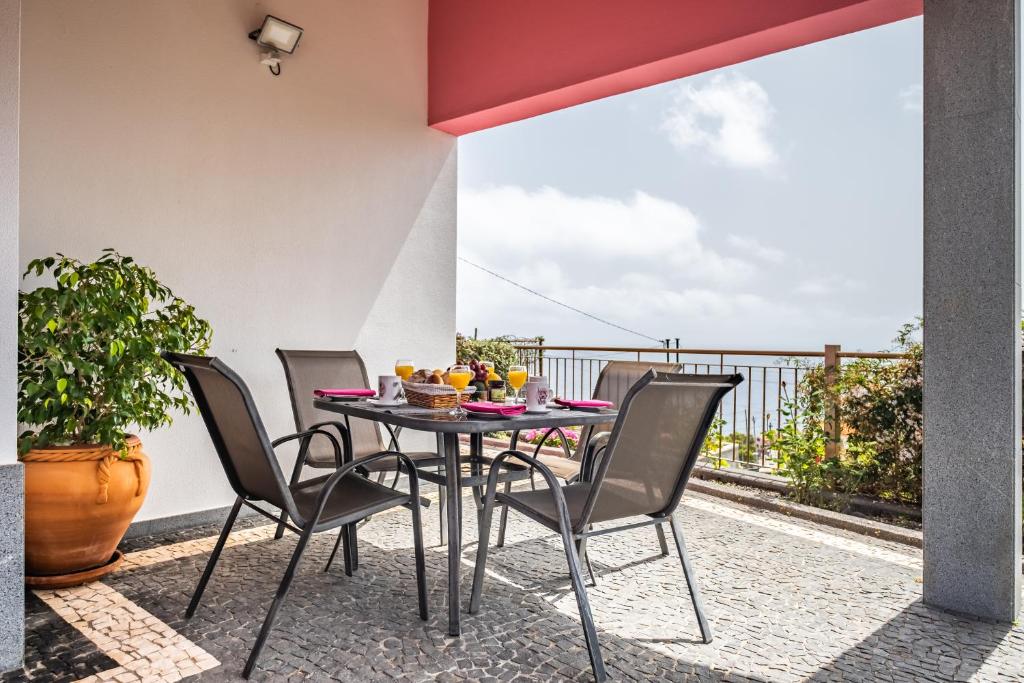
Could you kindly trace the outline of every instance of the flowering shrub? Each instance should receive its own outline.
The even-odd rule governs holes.
[[[520,442],[529,443],[537,445],[541,445],[541,440],[547,430],[537,429],[531,429],[525,431],[520,434]],[[578,428],[563,428],[562,431],[565,435],[571,453],[576,450],[580,436]],[[558,432],[553,432],[544,443],[544,445],[562,448],[562,442]]]

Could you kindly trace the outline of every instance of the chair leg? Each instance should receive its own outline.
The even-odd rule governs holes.
[[[351,534],[350,525],[344,525],[341,529],[339,536],[342,540],[342,551],[346,576],[351,577],[353,572],[356,568],[352,553]]]
[[[681,526],[677,518],[673,515],[670,519],[671,527],[678,552],[680,557],[684,575],[695,611],[704,643],[712,642],[712,632],[703,610],[703,606],[697,580],[686,550]]]
[[[278,589],[243,671],[243,678],[249,678],[258,660],[277,615],[279,609],[290,587],[302,555],[312,534],[313,526],[311,522],[301,536]]]
[[[658,524],[654,525],[661,551],[661,556],[669,556],[669,549],[664,529],[663,522]]]
[[[377,473],[376,483],[383,485],[386,479],[386,470],[382,470]]]
[[[479,526],[478,547],[469,610],[471,614],[477,613],[479,609],[482,591],[482,586],[486,564],[492,516],[495,499],[493,490],[489,490],[486,496]]]
[[[346,538],[351,561],[352,572],[358,570],[359,566],[358,546],[357,535],[357,528],[356,524],[349,524]]]
[[[601,682],[608,679],[606,673],[586,590],[581,575],[580,559],[570,530],[564,522],[560,526],[564,549],[568,563],[571,580],[584,630],[585,641],[596,681]]]
[[[503,504],[500,516],[498,537],[496,545],[499,548],[504,546],[508,514],[508,506]],[[507,494],[511,492],[511,481],[506,481],[504,489],[504,493]]]
[[[439,493],[439,506],[438,504],[440,528],[439,537],[439,546],[445,546],[447,543],[447,521],[446,517],[447,495],[446,487],[443,483],[438,485]]]
[[[422,621],[428,620],[427,590],[425,572],[425,555],[423,538],[420,506],[417,494],[412,503],[412,515],[416,573],[419,615]]]
[[[576,543],[577,553],[580,559],[581,564],[585,566],[588,572],[592,586],[596,586],[597,584],[596,576],[588,553],[587,552],[587,537],[577,539]]]
[[[186,611],[186,618],[192,618],[199,604],[208,582],[219,559],[221,553],[242,505],[242,500],[239,496],[235,502],[230,512],[215,546]]]
[[[343,543],[344,527],[339,530],[338,536],[331,552],[328,560],[323,570],[325,573],[329,571],[332,565],[340,546]]]

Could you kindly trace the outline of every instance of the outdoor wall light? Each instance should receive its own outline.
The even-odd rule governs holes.
[[[273,75],[278,76],[281,72],[281,53],[290,54],[294,52],[303,32],[302,28],[280,19],[271,15],[266,15],[262,27],[249,33],[248,37],[253,40],[260,46],[270,49],[260,53],[260,63],[266,65]]]

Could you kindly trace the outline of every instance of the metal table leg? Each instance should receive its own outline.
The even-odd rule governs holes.
[[[444,433],[443,439],[446,475],[448,566],[448,589],[449,635],[458,637],[461,633],[460,614],[461,529],[461,469],[459,439],[458,434]]]

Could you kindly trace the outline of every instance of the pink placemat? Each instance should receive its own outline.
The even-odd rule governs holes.
[[[462,407],[469,412],[473,412],[502,415],[503,416],[512,416],[522,414],[526,409],[526,405],[507,405],[481,401],[479,402],[471,402],[463,403]]]
[[[615,406],[612,402],[597,400],[577,400],[555,399],[555,403],[559,405],[571,408],[607,408]]]
[[[314,390],[314,396],[319,397],[347,396],[368,397],[374,396],[376,392],[372,390],[363,388],[350,388],[348,389],[318,389]]]

